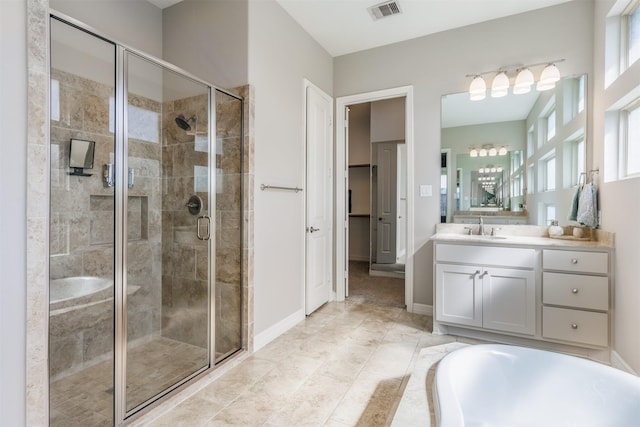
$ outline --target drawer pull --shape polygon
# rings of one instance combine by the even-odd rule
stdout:
[[[572,329],[576,330],[578,329],[578,325],[574,323],[572,323],[571,326]]]
[[[572,290],[573,295],[574,294],[578,294],[579,290],[580,289],[574,288]]]
[[[576,258],[572,258],[571,261],[572,264],[576,264],[578,263],[578,259]]]

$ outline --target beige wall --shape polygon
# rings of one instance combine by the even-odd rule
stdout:
[[[248,84],[248,2],[235,0],[216,0],[212,1],[186,0],[164,10],[162,42],[164,59],[219,87],[228,89]]]
[[[414,189],[418,189],[421,184],[429,184],[439,189],[440,159],[440,103],[442,94],[461,92],[468,90],[469,79],[464,75],[516,63],[534,63],[559,58],[567,58],[560,67],[563,75],[592,73],[593,3],[589,1],[575,1],[552,7],[478,24],[335,58],[334,65],[334,96],[338,97],[413,84],[415,126]],[[439,200],[437,196],[423,198],[413,193],[415,222],[414,303],[432,305],[432,245],[428,240],[439,220]]]
[[[638,262],[640,251],[640,222],[637,215],[640,210],[640,178],[628,179],[604,183],[602,178],[610,173],[606,170],[604,141],[605,129],[604,120],[605,112],[624,94],[640,88],[640,61],[638,61],[616,82],[604,90],[605,26],[606,16],[616,1],[610,0],[598,0],[596,4],[595,16],[594,75],[593,106],[594,114],[593,151],[593,168],[600,168],[600,178],[601,225],[604,230],[615,232],[615,251],[614,338],[614,350],[635,372],[640,373],[640,342],[638,328],[640,321],[640,289],[638,277]]]
[[[63,13],[92,27],[99,32],[114,38],[119,42],[161,59],[163,52],[162,45],[162,10],[146,1],[114,0],[81,1],[75,0],[50,0],[51,9]]]
[[[305,187],[304,163],[305,155],[303,122],[304,106],[303,82],[306,78],[327,93],[332,95],[333,79],[332,58],[273,0],[249,2],[249,84],[255,87],[255,220],[255,331],[257,335],[293,315],[299,317],[304,307],[303,295],[304,277],[304,203],[305,193],[259,191],[259,184]]]

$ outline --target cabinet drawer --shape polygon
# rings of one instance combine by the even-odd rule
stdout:
[[[578,272],[608,274],[608,254],[603,252],[564,251],[562,250],[544,250],[543,251],[543,269],[561,270]]]
[[[536,253],[535,249],[506,247],[484,246],[474,246],[443,244],[436,244],[436,262],[451,262],[478,265],[495,265],[507,267],[534,268],[536,264]]]
[[[548,304],[607,311],[609,306],[609,293],[608,278],[601,276],[592,276],[568,274],[543,272],[543,303]]]
[[[608,315],[605,313],[589,312],[570,309],[551,307],[543,307],[542,329],[543,337],[553,339],[561,340],[590,345],[601,346],[608,346]]]

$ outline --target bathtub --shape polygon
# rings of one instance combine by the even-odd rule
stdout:
[[[50,280],[50,285],[49,294],[50,310],[56,310],[68,307],[75,306],[102,300],[107,299],[113,296],[113,281],[107,278],[83,276]]]
[[[640,426],[640,378],[611,367],[585,359],[547,351],[513,346],[488,344],[470,346],[454,351],[443,358],[436,370],[433,394],[437,425],[443,427],[466,426],[517,427],[521,426],[568,427],[572,426],[623,427]]]

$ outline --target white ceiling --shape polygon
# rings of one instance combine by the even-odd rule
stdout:
[[[366,8],[384,2],[379,0],[276,0],[310,35],[334,57],[415,38],[447,30],[567,2],[572,0],[396,0],[400,7],[402,13],[374,21]],[[158,7],[167,8],[183,0],[147,0]]]
[[[169,7],[173,5],[182,1],[183,0],[146,0],[149,2],[162,9]]]
[[[398,0],[402,13],[374,21],[367,10],[368,7],[381,3],[381,0],[276,0],[308,33],[334,57],[464,26],[562,3],[571,0]]]

